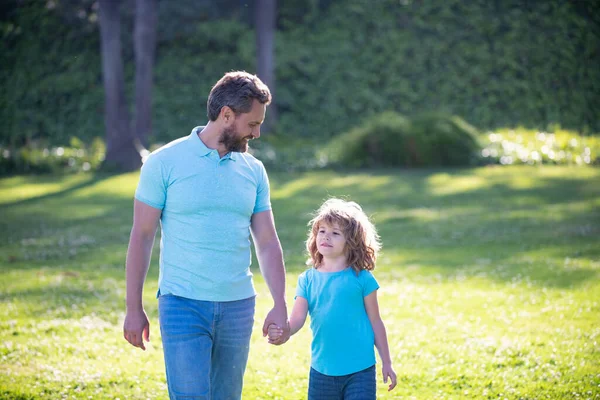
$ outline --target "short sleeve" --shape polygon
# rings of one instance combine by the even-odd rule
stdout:
[[[135,194],[136,199],[152,207],[159,209],[163,209],[166,201],[166,186],[167,188],[163,165],[158,157],[150,155],[144,163],[141,169],[140,177]]]
[[[362,282],[363,290],[363,297],[367,296],[374,291],[380,288],[377,281],[371,272],[366,270],[362,270],[360,276]]]
[[[307,286],[307,273],[305,270],[298,278],[298,280],[296,289],[296,293],[294,298],[298,297],[302,297],[306,299],[308,299]]]
[[[264,166],[261,162],[260,164],[257,189],[257,194],[254,208],[253,213],[257,213],[271,209],[270,196],[270,187],[268,177]]]

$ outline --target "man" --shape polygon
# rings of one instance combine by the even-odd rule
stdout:
[[[135,195],[133,224],[126,261],[127,311],[124,323],[124,337],[129,343],[144,350],[144,340],[149,341],[149,321],[142,304],[142,293],[157,227],[161,223],[160,261],[158,298],[160,324],[169,394],[171,399],[240,399],[254,316],[255,292],[249,267],[251,262],[250,235],[253,239],[262,274],[275,302],[263,325],[263,337],[271,323],[287,328],[286,334],[277,344],[282,344],[290,337],[285,296],[285,271],[281,246],[277,235],[271,210],[268,178],[262,163],[247,153],[249,141],[258,137],[271,96],[268,87],[256,76],[240,71],[225,74],[211,90],[207,106],[209,121],[205,127],[196,127],[189,136],[178,139],[153,152],[144,163]]]

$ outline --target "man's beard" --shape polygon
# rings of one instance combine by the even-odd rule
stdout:
[[[248,141],[250,137],[239,138],[235,128],[231,127],[232,128],[225,128],[221,134],[219,139],[219,143],[224,145],[225,149],[229,152],[246,152],[248,149]]]

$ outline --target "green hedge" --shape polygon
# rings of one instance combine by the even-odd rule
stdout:
[[[600,8],[595,3],[554,0],[536,2],[508,1],[417,0],[348,0],[343,2],[319,1],[293,15],[287,7],[276,37],[277,102],[280,113],[278,135],[325,140],[359,125],[366,118],[390,110],[409,116],[435,111],[461,116],[482,130],[519,125],[543,130],[553,123],[585,133],[600,132],[600,120],[597,113],[600,96],[600,32],[597,22]],[[7,90],[0,92],[0,117],[5,124],[0,132],[0,145],[19,145],[40,137],[56,145],[66,144],[73,135],[88,141],[104,134],[102,82],[97,24],[94,20],[94,0],[76,2],[87,14],[78,19],[74,1],[56,1],[54,10],[44,1],[7,1],[0,25],[3,36],[0,51],[0,85]],[[175,24],[163,3],[159,20],[159,43],[155,73],[153,142],[164,142],[188,133],[194,125],[206,121],[205,102],[210,87],[224,72],[234,69],[255,70],[254,32],[250,26],[234,18]],[[124,33],[124,54],[128,87],[131,94],[133,58],[130,34]],[[189,7],[194,1],[182,0],[179,8]]]

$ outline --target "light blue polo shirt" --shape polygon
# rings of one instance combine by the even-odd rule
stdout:
[[[211,301],[233,301],[255,296],[255,291],[250,270],[251,258],[250,223],[253,214],[271,209],[268,178],[262,163],[250,154],[233,152],[220,158],[217,151],[206,147],[197,134],[204,127],[195,127],[189,136],[178,139],[151,153],[142,166],[139,183],[135,195],[136,199],[152,207],[162,210],[161,223],[159,294],[171,294],[192,299]]]
[[[296,295],[306,299],[311,320],[310,325],[313,335],[311,347],[311,367],[322,374],[333,376],[341,376],[357,372],[370,367],[376,363],[374,348],[374,333],[364,305],[364,298],[380,287],[371,272],[363,270],[357,275],[351,267],[335,273],[319,272],[316,268],[312,268],[299,275]]]

